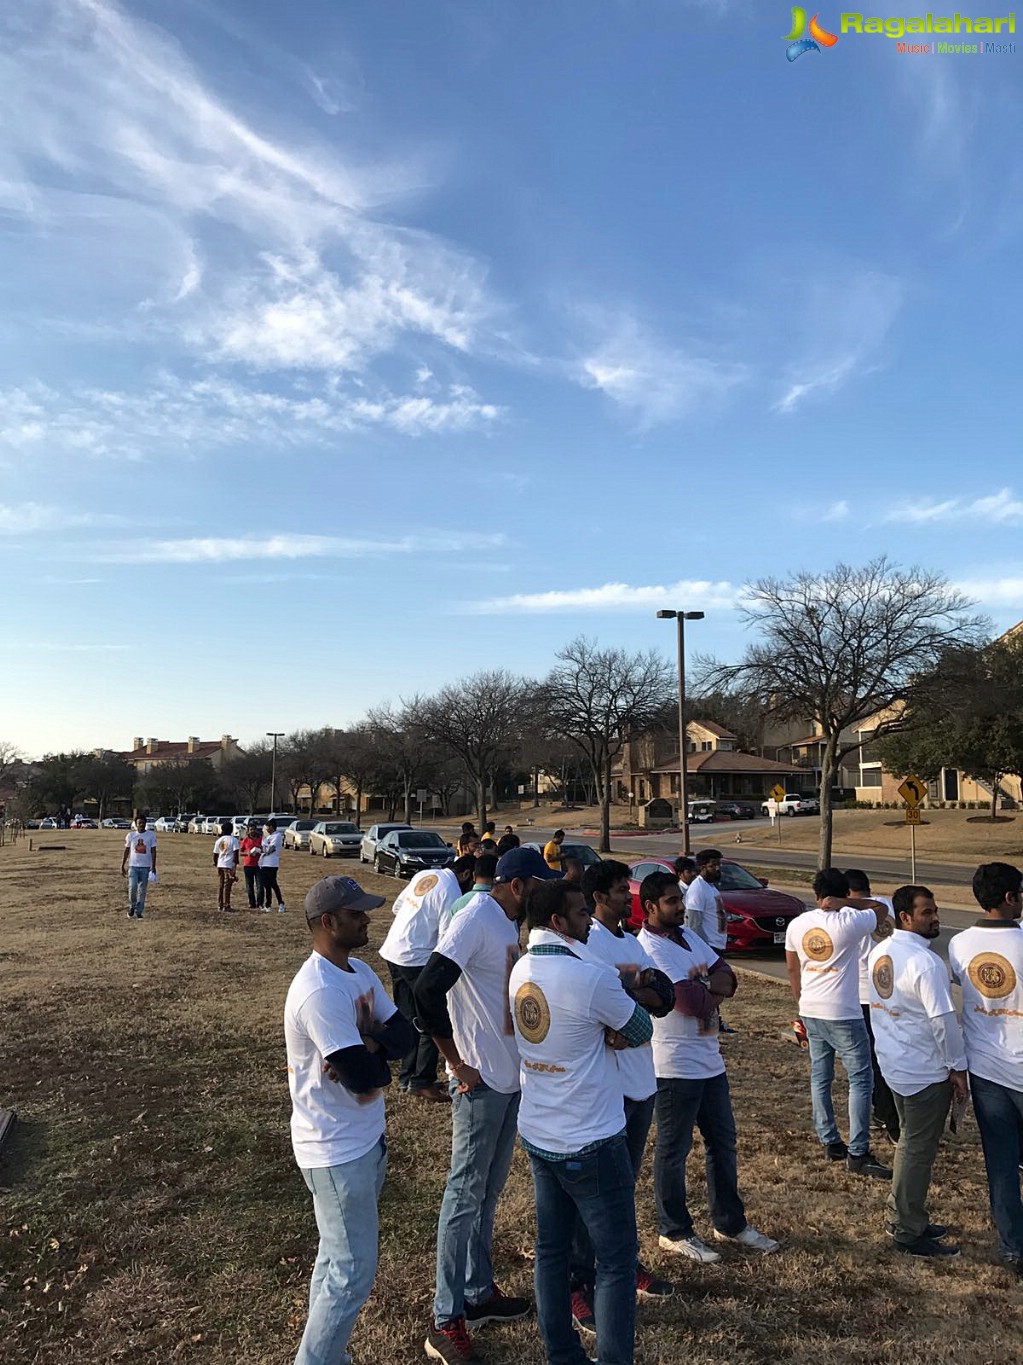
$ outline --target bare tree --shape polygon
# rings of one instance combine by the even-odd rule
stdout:
[[[278,768],[287,783],[292,800],[293,809],[298,813],[301,790],[307,786],[309,790],[309,813],[313,812],[319,787],[331,780],[333,763],[330,752],[330,731],[318,730],[300,730],[287,735],[278,750]]]
[[[548,676],[543,689],[543,704],[552,730],[579,748],[590,766],[601,811],[601,851],[610,851],[610,806],[612,791],[612,767],[630,731],[647,728],[670,701],[676,684],[675,672],[668,662],[653,650],[637,656],[619,648],[599,649],[596,642],[580,636],[557,652],[558,663]]]
[[[377,737],[369,725],[363,722],[340,735],[341,753],[340,761],[341,766],[336,777],[331,779],[340,800],[342,778],[346,778],[355,789],[357,822],[361,820],[363,794],[375,785],[381,765],[381,759]]]
[[[5,780],[10,772],[18,768],[24,761],[23,755],[16,745],[9,741],[0,739],[0,786],[5,785]]]
[[[482,829],[487,819],[487,784],[499,764],[515,747],[527,708],[525,681],[504,670],[480,672],[458,683],[446,686],[433,698],[422,704],[421,715],[424,733],[460,760],[470,785],[476,793],[477,815]]]
[[[902,726],[902,706],[914,677],[932,670],[947,647],[978,643],[987,622],[966,613],[972,604],[940,575],[914,567],[903,569],[882,556],[857,569],[841,564],[822,574],[800,573],[785,581],[769,578],[749,584],[743,618],[761,637],[735,665],[698,660],[701,691],[739,693],[780,719],[810,718],[820,726],[824,743],[821,767],[819,865],[831,865],[833,833],[832,790],[842,758],[859,747],[858,727],[872,720],[875,739]]]
[[[118,799],[131,799],[136,781],[136,770],[119,753],[106,753],[98,756],[94,755],[84,756],[75,769],[75,780],[83,799],[97,801],[97,820],[101,822],[108,812],[109,803]]]
[[[366,721],[375,734],[380,755],[387,769],[391,771],[404,808],[403,820],[411,824],[414,793],[418,787],[428,787],[437,765],[437,754],[425,723],[425,700],[418,695],[408,700],[402,699],[397,708],[387,704],[370,710]]]
[[[269,792],[272,774],[272,747],[262,739],[225,763],[221,771],[224,784],[241,802],[246,811],[252,813],[260,810],[262,793]]]

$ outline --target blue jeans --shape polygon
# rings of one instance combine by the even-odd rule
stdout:
[[[841,1142],[841,1138],[836,1122],[832,1098],[836,1054],[840,1058],[848,1076],[849,1137],[847,1146],[850,1156],[860,1156],[868,1152],[873,1084],[869,1037],[862,1016],[853,1019],[835,1020],[805,1017],[803,1021],[808,1035],[811,1070],[811,1096],[814,1128],[820,1141],[825,1145]]]
[[[371,1291],[376,1274],[378,1250],[378,1201],[387,1168],[386,1143],[382,1137],[365,1156],[332,1168],[302,1169],[302,1175],[313,1196],[314,1209],[320,1240],[311,1280],[308,1320],[294,1365],[351,1365],[347,1345],[357,1317]]]
[[[575,1218],[583,1221],[596,1254],[597,1268],[594,1299],[599,1365],[632,1365],[634,1354],[637,1242],[633,1167],[624,1132],[590,1154],[561,1161],[550,1161],[530,1154],[535,1193],[537,1224],[535,1282],[538,1325],[549,1365],[582,1365],[590,1358],[572,1324],[569,1266]]]
[[[1000,1256],[1005,1260],[1023,1260],[1023,1204],[1021,1200],[1019,1164],[1021,1155],[1020,1126],[1023,1121],[1023,1093],[970,1073],[969,1077],[975,1115],[980,1133],[989,1187],[990,1205],[998,1236]]]
[[[709,1211],[714,1228],[727,1236],[735,1236],[748,1225],[737,1184],[736,1131],[726,1073],[705,1079],[658,1078],[655,1108],[658,1128],[655,1152],[654,1183],[660,1235],[676,1240],[694,1236],[694,1225],[687,1206],[685,1174],[686,1160],[691,1149],[694,1125],[698,1126],[704,1142]]]
[[[625,1139],[635,1181],[638,1179],[647,1140],[653,1117],[655,1095],[643,1100],[624,1099],[625,1122]],[[571,1256],[571,1286],[573,1290],[581,1288],[592,1289],[595,1278],[595,1259],[593,1246],[581,1217],[576,1217]]]
[[[493,1295],[494,1279],[491,1252],[497,1202],[507,1180],[514,1153],[519,1094],[501,1094],[482,1084],[466,1094],[459,1093],[456,1081],[452,1080],[452,1160],[438,1221],[436,1286],[433,1310],[436,1324],[442,1325],[463,1317],[465,1302],[475,1305],[485,1302]]]
[[[148,889],[150,868],[128,867],[129,911],[142,918]]]

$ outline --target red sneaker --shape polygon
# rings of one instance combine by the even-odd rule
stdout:
[[[636,1282],[637,1294],[644,1297],[669,1297],[675,1293],[675,1287],[672,1283],[654,1276],[640,1264],[637,1269]]]
[[[596,1334],[596,1324],[593,1306],[593,1297],[592,1290],[583,1288],[573,1292],[571,1296],[571,1306],[574,1325],[578,1331],[592,1334]]]
[[[475,1351],[467,1332],[464,1318],[459,1318],[441,1327],[432,1322],[425,1344],[426,1357],[443,1362],[447,1365],[483,1365],[482,1359]]]

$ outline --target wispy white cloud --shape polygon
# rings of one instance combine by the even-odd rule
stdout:
[[[1012,608],[1023,617],[1023,576],[1013,576],[982,578],[966,578],[953,583],[953,587],[969,598],[984,606],[995,608]]]
[[[825,522],[836,522],[848,519],[851,511],[849,502],[845,499],[840,499],[831,503],[821,514],[820,519]]]
[[[503,534],[430,532],[387,539],[357,538],[303,534],[280,534],[246,537],[205,537],[140,541],[119,544],[115,549],[93,555],[93,562],[205,564],[268,560],[285,561],[313,558],[357,559],[424,554],[455,554],[497,548],[506,543]]]
[[[624,317],[614,323],[603,338],[578,363],[575,376],[584,387],[600,390],[617,405],[636,418],[643,428],[689,416],[698,409],[718,401],[743,378],[744,370],[738,365],[719,361],[663,342],[647,331],[634,318]]]
[[[1005,487],[994,494],[973,498],[957,497],[939,500],[925,498],[905,501],[895,505],[886,512],[884,520],[889,523],[905,522],[922,525],[953,521],[976,521],[1000,524],[1023,523],[1023,500],[1016,496],[1011,488]]]
[[[13,653],[25,651],[81,653],[98,652],[103,653],[128,651],[136,646],[124,643],[96,643],[43,640],[4,640],[4,647]]]
[[[672,584],[635,586],[623,583],[610,583],[594,588],[552,590],[539,593],[517,594],[464,603],[461,610],[468,614],[555,614],[563,612],[631,610],[642,607],[681,607],[687,610],[727,610],[740,606],[743,595],[742,588],[727,581],[683,580]]]
[[[790,366],[782,393],[773,406],[776,412],[790,414],[808,400],[833,393],[855,377],[862,376],[879,363],[880,352],[903,302],[904,286],[899,279],[875,270],[834,267],[815,278],[801,280],[804,315],[798,325],[802,337],[796,359]]]
[[[0,504],[0,536],[21,536],[39,533],[106,526],[115,527],[130,524],[126,518],[117,514],[78,512],[34,502],[27,502],[19,504]]]

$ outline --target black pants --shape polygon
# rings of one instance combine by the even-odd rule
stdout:
[[[270,908],[272,901],[272,895],[276,894],[278,906],[283,903],[283,898],[277,879],[279,869],[275,867],[259,867],[259,877],[261,894],[260,901],[263,906]]]
[[[439,1052],[430,1035],[417,1032],[416,1042],[402,1060],[399,1082],[402,1089],[417,1090],[431,1087],[436,1083]],[[393,999],[397,1007],[407,1019],[414,1020],[416,1013],[414,994],[414,984],[424,968],[420,967],[406,967],[388,963],[388,970],[391,978]]]
[[[874,1118],[884,1125],[892,1141],[898,1142],[901,1127],[899,1115],[893,1095],[880,1070],[876,1054],[871,1023],[870,1005],[863,1005],[862,1009],[870,1044],[870,1050],[873,1078],[873,1089],[872,1106]]]
[[[262,903],[262,895],[258,867],[243,866],[243,870],[249,907],[256,908]]]

